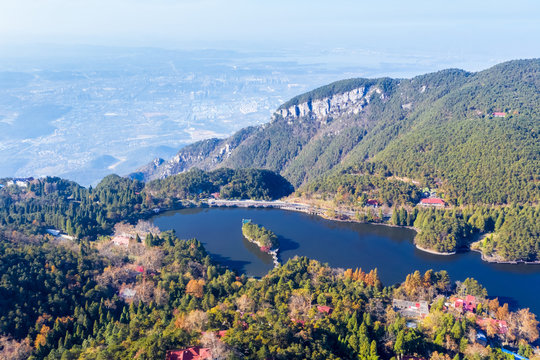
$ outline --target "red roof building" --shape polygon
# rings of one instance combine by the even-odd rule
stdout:
[[[494,112],[493,115],[495,117],[505,117],[506,115],[506,113],[504,112]]]
[[[492,323],[490,324],[497,329],[497,333],[499,334],[503,334],[507,333],[508,329],[508,326],[506,321],[502,320],[487,318],[477,318],[476,323],[478,326],[484,330],[487,329],[488,323]]]
[[[329,315],[331,314],[333,310],[332,308],[328,306],[324,306],[318,305],[317,308],[318,311],[322,313],[325,313]]]
[[[445,206],[445,202],[442,199],[438,198],[424,198],[426,199],[421,199],[420,203],[421,205],[430,206],[439,206],[443,207]]]
[[[166,352],[166,360],[199,360],[210,359],[212,358],[210,352],[209,348],[192,347],[187,349],[175,350],[170,350]]]
[[[367,201],[367,205],[370,206],[376,207],[379,206],[379,202],[377,200],[373,199],[368,199]]]
[[[463,311],[474,312],[476,309],[477,302],[475,297],[470,295],[466,295],[465,299],[457,298],[454,300],[454,307],[457,309],[462,309]]]

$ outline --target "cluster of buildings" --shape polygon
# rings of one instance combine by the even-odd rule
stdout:
[[[392,304],[393,309],[403,316],[412,320],[406,324],[410,327],[416,327],[416,319],[421,319],[429,314],[429,303],[426,301],[413,301],[393,299]],[[476,324],[478,328],[476,334],[476,343],[487,347],[488,341],[486,332],[489,326],[498,334],[503,335],[508,332],[508,326],[507,321],[491,318],[476,317]],[[480,303],[475,296],[467,295],[463,297],[455,296],[450,297],[445,304],[445,309],[452,309],[457,312],[462,314],[469,313],[475,313],[477,309],[477,305]]]

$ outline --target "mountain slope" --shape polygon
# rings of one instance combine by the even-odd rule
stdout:
[[[265,168],[279,172],[296,186],[301,186],[325,174],[345,172],[354,173],[367,162],[389,175],[413,178],[428,186],[437,183],[444,190],[447,200],[453,203],[500,203],[534,201],[539,199],[540,145],[538,138],[540,126],[540,59],[507,62],[477,73],[451,69],[407,79],[350,79],[337,82],[296,97],[281,106],[275,113],[270,123],[242,130],[225,140],[210,139],[185,147],[172,160],[140,171],[136,176],[145,180],[165,177],[195,167],[209,170],[224,166],[235,168]],[[501,117],[493,117],[494,112],[505,112]]]

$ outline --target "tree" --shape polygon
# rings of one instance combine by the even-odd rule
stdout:
[[[196,280],[195,279],[191,279],[188,283],[186,287],[186,293],[192,295],[197,298],[202,298],[204,293],[204,287],[205,283],[204,279],[200,279]]]
[[[394,345],[394,351],[397,356],[398,360],[399,359],[403,356],[404,352],[404,333],[402,329],[398,334]]]

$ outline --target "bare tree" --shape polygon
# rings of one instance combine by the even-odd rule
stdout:
[[[146,249],[145,253],[138,259],[140,263],[147,271],[158,271],[162,266],[164,256],[163,251],[157,248]]]
[[[254,305],[255,305],[254,301],[250,299],[247,295],[244,294],[237,299],[236,300],[237,309],[244,313],[250,313],[254,311]]]
[[[28,339],[25,339],[20,342],[5,336],[0,336],[0,359],[5,360],[27,360],[33,350]]]
[[[160,306],[166,304],[169,298],[169,295],[167,291],[162,288],[158,286],[154,290],[154,300],[156,304]]]
[[[215,333],[211,332],[207,332],[202,335],[201,340],[201,344],[205,347],[209,349],[211,354],[211,358],[215,360],[220,360],[229,358],[231,351],[228,346],[224,343],[217,337]]]
[[[194,310],[189,313],[185,318],[184,324],[185,330],[190,331],[201,331],[205,330],[208,323],[208,315],[206,312],[199,310]]]
[[[134,282],[136,279],[136,272],[131,269],[127,267],[122,266],[120,267],[109,267],[105,269],[103,273],[99,275],[96,279],[98,283],[103,286],[112,286],[119,289],[122,284],[126,284]]]
[[[296,319],[300,319],[306,317],[311,309],[312,295],[306,292],[297,291],[296,293],[292,294],[289,300],[289,307],[290,317]]]
[[[139,220],[139,221],[135,227],[134,232],[137,234],[142,238],[144,239],[148,233],[150,233],[154,236],[160,236],[161,232],[159,228],[151,222],[143,220]]]

